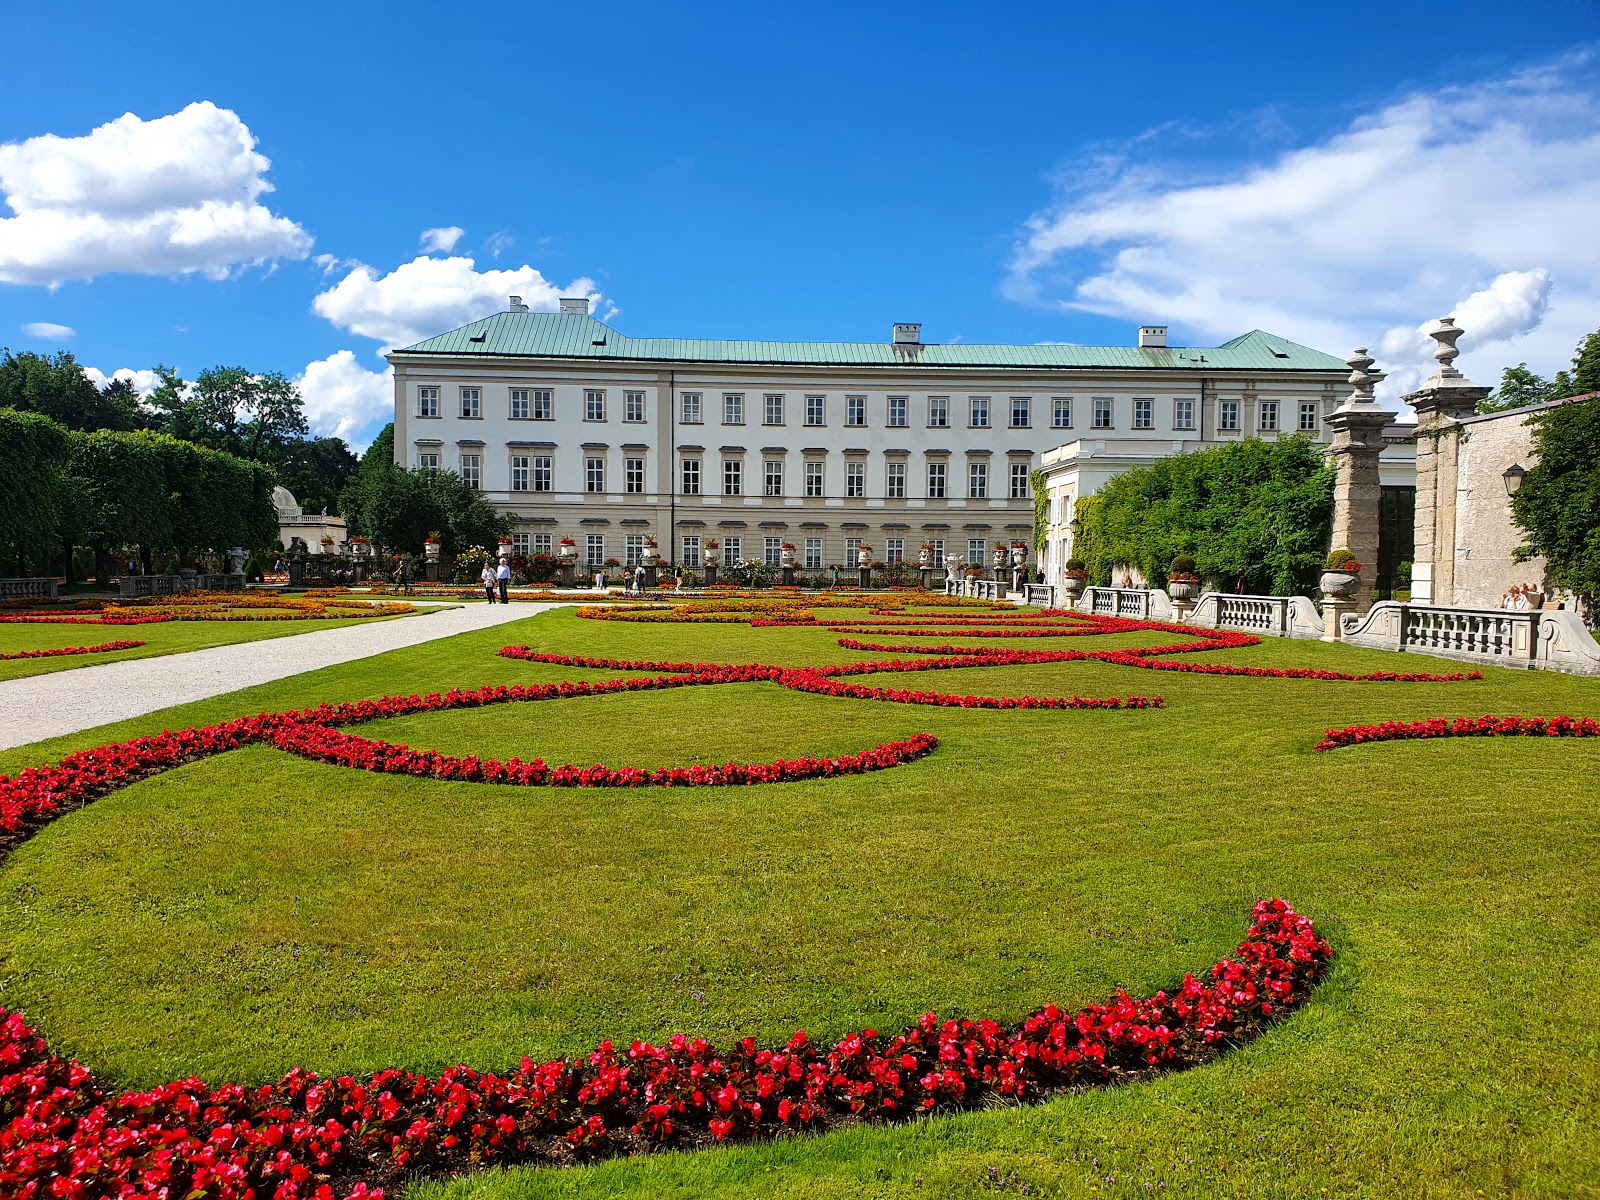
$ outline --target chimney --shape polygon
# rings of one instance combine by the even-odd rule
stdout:
[[[1160,326],[1148,325],[1140,327],[1138,342],[1138,348],[1167,348],[1167,326]]]
[[[525,313],[529,311],[528,306],[523,303],[521,296],[513,295],[509,297],[510,304],[509,311],[515,313]]]
[[[562,315],[578,315],[585,316],[589,314],[589,299],[585,297],[578,297],[574,298],[560,298],[560,311]]]
[[[920,345],[920,323],[894,323],[893,343],[899,345]]]

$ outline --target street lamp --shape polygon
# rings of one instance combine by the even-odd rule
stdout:
[[[1514,497],[1527,475],[1527,470],[1519,464],[1514,463],[1503,472],[1502,477],[1508,495]]]

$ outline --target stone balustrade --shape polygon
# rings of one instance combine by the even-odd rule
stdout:
[[[180,575],[146,575],[124,576],[118,580],[120,596],[126,598],[167,595],[194,590],[217,591],[245,591],[247,577],[242,573],[186,576]]]
[[[1222,628],[1260,635],[1316,639],[1324,634],[1324,621],[1315,604],[1308,597],[1247,595],[1207,592],[1199,597],[1193,610],[1182,619],[1187,623],[1208,628]]]
[[[1343,617],[1342,636],[1350,644],[1388,650],[1419,652],[1478,664],[1547,669],[1600,677],[1600,646],[1576,614],[1566,610],[1517,612],[1439,607],[1383,601],[1363,615],[1350,614]]]
[[[1076,610],[1096,615],[1158,621],[1173,621],[1177,617],[1171,601],[1165,591],[1158,589],[1118,588],[1089,586],[1085,589],[1076,606]]]
[[[59,597],[59,584],[55,578],[33,577],[0,579],[0,598],[9,599],[36,598],[47,599]]]
[[[1053,609],[1056,605],[1056,589],[1054,585],[1029,583],[1024,585],[1024,598],[1027,605]]]

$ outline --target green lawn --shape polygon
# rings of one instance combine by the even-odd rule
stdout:
[[[48,658],[0,661],[0,680],[23,678],[127,659],[151,657],[285,636],[386,618],[318,619],[167,622],[138,625],[52,624],[0,624],[0,653],[94,645],[117,641],[144,641],[144,646],[128,650]]]
[[[1077,663],[883,677],[863,682],[991,694],[1163,694],[1165,710],[988,712],[833,699],[759,683],[451,711],[364,725],[367,734],[445,751],[646,765],[844,752],[925,729],[942,740],[928,759],[868,776],[757,788],[637,791],[494,788],[360,774],[253,747],[145,781],[55,823],[0,866],[0,1005],[22,1010],[56,1045],[121,1083],[146,1085],[186,1073],[262,1081],[297,1063],[326,1072],[510,1063],[682,1030],[716,1039],[901,1026],[925,1009],[1010,1020],[1049,1000],[1068,1006],[1168,985],[1230,952],[1255,898],[1280,894],[1315,918],[1336,949],[1334,968],[1312,1003],[1250,1045],[1198,1070],[1107,1093],[794,1141],[413,1185],[412,1200],[549,1196],[957,1196],[983,1193],[988,1167],[1048,1196],[1600,1196],[1599,742],[1522,739],[1402,742],[1313,754],[1324,728],[1387,719],[1495,712],[1600,716],[1600,682],[1498,670],[1476,684],[1369,684],[1207,677]],[[564,610],[263,686],[0,756],[5,772],[113,738],[323,700],[615,673],[519,664],[492,655],[505,642],[602,656],[806,663],[866,660],[821,630],[585,622]],[[1201,660],[1343,669],[1451,670],[1441,659],[1273,640]],[[1145,635],[1002,643],[1081,649],[1171,640]]]

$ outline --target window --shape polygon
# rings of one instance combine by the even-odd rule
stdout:
[[[943,539],[930,539],[929,543],[932,547],[931,554],[931,565],[938,568],[943,568],[945,560],[945,551]]]
[[[767,460],[764,464],[764,495],[771,497],[783,496],[783,464],[781,460]]]
[[[702,422],[702,394],[698,392],[686,392],[681,395],[682,424],[698,424]]]
[[[439,418],[439,387],[419,387],[418,392],[418,404],[417,415],[421,418]]]
[[[586,390],[585,395],[585,421],[605,421],[605,392],[600,390]]]
[[[472,488],[477,489],[481,487],[481,454],[462,454],[460,458],[460,473],[464,482]]]
[[[1222,400],[1219,406],[1219,419],[1218,426],[1219,430],[1237,431],[1239,427],[1239,402],[1235,400]]]
[[[1318,404],[1314,401],[1299,403],[1299,418],[1298,427],[1300,431],[1316,431],[1319,426],[1319,419]]]
[[[553,420],[554,414],[553,391],[549,389],[533,389],[532,394],[532,417],[536,420]]]
[[[846,497],[858,499],[864,497],[864,480],[865,464],[861,462],[848,462],[846,466]]]
[[[823,539],[819,537],[808,537],[804,538],[803,550],[804,554],[803,563],[804,568],[810,570],[820,570],[823,565]]]
[[[526,419],[530,418],[529,393],[528,389],[510,389],[510,418],[515,420]]]
[[[1021,462],[1013,462],[1010,466],[1010,499],[1028,499],[1031,495],[1029,464]]]
[[[990,401],[988,397],[971,397],[970,402],[970,426],[974,428],[987,428],[990,424],[989,409]]]
[[[1133,401],[1134,411],[1133,428],[1138,429],[1153,429],[1153,399],[1137,398]]]
[[[981,564],[985,561],[986,539],[969,539],[967,543],[967,562],[975,564]]]
[[[1052,402],[1052,428],[1063,429],[1071,427],[1071,398],[1065,397],[1055,397]]]
[[[641,391],[625,391],[624,396],[624,422],[641,423],[645,421],[645,393]]]
[[[682,494],[688,496],[696,496],[701,494],[701,459],[684,457],[681,462]]]
[[[597,567],[602,566],[606,557],[605,548],[605,536],[601,534],[587,534],[586,539],[586,563],[591,567]]]
[[[525,532],[516,532],[511,535],[514,554],[526,556],[532,552],[532,535]]]
[[[1027,428],[1031,426],[1031,397],[1011,397],[1010,428]]]
[[[780,394],[767,394],[764,398],[764,424],[769,425],[780,426],[784,424],[784,396]]]
[[[824,496],[824,463],[817,461],[807,461],[805,465],[805,486],[804,493],[806,497],[815,498]]]
[[[533,535],[532,542],[532,549],[534,554],[554,555],[554,535],[549,533],[538,533]]]
[[[1114,427],[1113,420],[1113,400],[1109,398],[1098,397],[1093,399],[1093,429],[1109,429]]]
[[[740,425],[744,423],[743,408],[744,395],[735,393],[723,394],[723,425]]]
[[[947,464],[940,462],[928,463],[927,494],[929,498],[945,498],[947,489]]]
[[[510,460],[511,472],[511,491],[530,491],[530,461],[528,456],[520,455],[513,455]]]
[[[1178,430],[1191,430],[1195,429],[1194,408],[1194,400],[1181,399],[1174,402],[1173,429]]]
[[[845,556],[845,566],[853,566],[857,560],[857,552],[862,539],[857,536],[844,538]]]
[[[969,467],[969,498],[986,498],[988,493],[988,476],[989,470],[987,462],[970,462]]]
[[[929,406],[928,427],[947,428],[949,424],[949,397],[930,397],[928,402]]]
[[[865,412],[866,402],[866,396],[855,395],[846,397],[847,411],[846,425],[851,426],[864,426],[866,422]]]
[[[730,458],[723,460],[723,495],[728,496],[737,496],[742,495],[742,460]]]
[[[700,535],[684,535],[681,539],[681,552],[680,563],[687,565],[696,566],[700,565],[702,552]]]
[[[890,563],[898,563],[904,560],[904,538],[885,538],[885,554],[884,561]]]
[[[887,424],[891,427],[906,427],[908,423],[908,410],[909,398],[904,396],[890,396],[888,400],[888,415]]]
[[[625,546],[624,559],[624,565],[628,567],[635,567],[641,565],[643,553],[644,534],[629,534],[624,537]]]
[[[624,468],[625,494],[642,494],[645,490],[645,459],[631,457],[624,460]]]
[[[742,538],[737,536],[723,538],[723,566],[732,567],[736,565],[742,557]]]
[[[1275,401],[1263,401],[1260,405],[1259,416],[1261,431],[1276,431],[1279,427],[1279,404]]]
[[[605,489],[605,461],[603,457],[585,457],[585,467],[586,493],[603,493]]]
[[[431,451],[425,452],[419,451],[417,457],[417,465],[419,469],[438,471],[440,464],[440,457],[438,452]]]
[[[904,499],[906,494],[906,465],[902,462],[892,462],[887,465],[886,480],[886,497],[894,499]]]
[[[553,489],[553,456],[535,456],[533,462],[533,491],[550,493]]]
[[[806,412],[805,425],[810,426],[823,426],[825,422],[825,395],[808,395],[805,400],[806,406]]]
[[[481,389],[462,387],[460,391],[460,416],[465,419],[477,419],[481,417]]]
[[[767,565],[776,566],[781,565],[781,551],[782,539],[778,537],[765,537],[763,543],[763,560]]]

